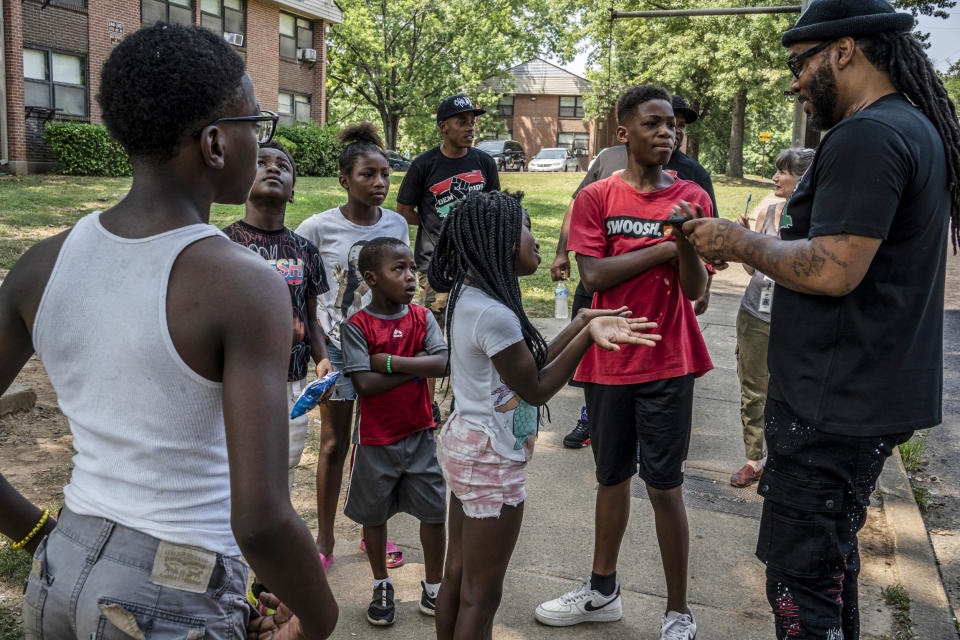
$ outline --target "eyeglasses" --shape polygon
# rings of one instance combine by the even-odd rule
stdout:
[[[257,143],[262,145],[271,141],[273,137],[279,117],[277,113],[267,110],[262,110],[259,115],[251,116],[225,117],[216,119],[192,133],[193,137],[199,138],[203,129],[210,126],[223,122],[256,122]]]
[[[803,61],[815,54],[825,49],[838,40],[835,39],[824,42],[809,49],[801,53],[791,57],[786,62],[787,66],[793,74],[798,80],[803,69]]]

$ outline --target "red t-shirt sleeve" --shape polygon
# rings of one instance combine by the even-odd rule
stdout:
[[[575,197],[571,220],[567,249],[576,253],[592,257],[602,258],[607,256],[607,236],[603,218],[602,187],[605,181],[590,184]]]

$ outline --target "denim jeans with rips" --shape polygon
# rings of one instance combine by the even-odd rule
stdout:
[[[857,534],[865,523],[870,497],[885,461],[895,446],[909,439],[913,432],[877,436],[855,437],[827,433],[805,423],[784,403],[768,398],[765,413],[765,434],[769,455],[757,491],[765,498],[756,554],[766,565],[766,592],[775,617],[776,637],[781,640],[855,640],[859,637],[858,578],[860,567]]]

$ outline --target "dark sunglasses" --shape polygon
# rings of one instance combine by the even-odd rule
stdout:
[[[199,138],[203,129],[210,126],[223,122],[253,122],[257,123],[257,127],[256,131],[258,144],[262,145],[271,141],[274,135],[279,118],[278,114],[268,110],[262,110],[259,115],[249,116],[228,117],[218,118],[197,130],[192,133],[193,137]]]
[[[786,62],[787,66],[793,74],[798,80],[803,69],[803,62],[808,58],[825,49],[838,40],[835,39],[824,42],[796,55],[789,58]]]

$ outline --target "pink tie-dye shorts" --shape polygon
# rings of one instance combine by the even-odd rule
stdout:
[[[482,431],[471,428],[454,413],[440,432],[438,440],[437,457],[449,488],[461,503],[465,516],[473,518],[499,517],[503,505],[516,506],[525,500],[525,463],[503,457],[492,448],[489,436]]]

